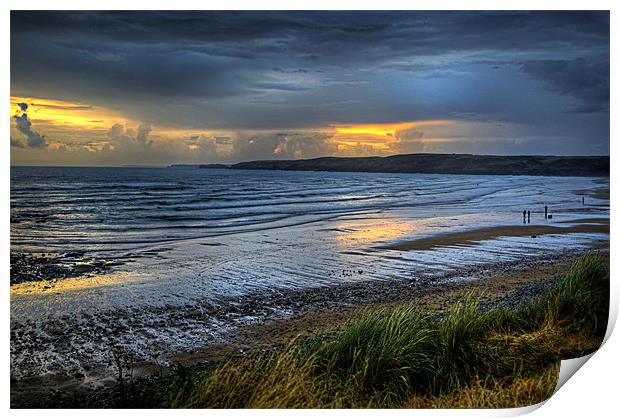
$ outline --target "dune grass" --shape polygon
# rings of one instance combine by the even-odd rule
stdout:
[[[479,295],[470,293],[441,316],[420,311],[413,302],[388,309],[367,311],[340,330],[309,340],[292,342],[286,350],[227,363],[208,373],[191,373],[180,367],[159,403],[163,407],[209,408],[353,408],[376,407],[513,407],[536,404],[550,397],[557,381],[560,359],[585,355],[599,348],[606,329],[609,299],[609,258],[599,254],[588,254],[576,260],[570,271],[541,295],[515,309],[503,308],[481,309]]]

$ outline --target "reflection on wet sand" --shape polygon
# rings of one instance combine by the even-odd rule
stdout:
[[[128,285],[136,276],[136,272],[122,272],[116,271],[111,273],[81,276],[65,279],[33,281],[12,285],[10,289],[11,297],[38,294],[62,294],[69,293],[73,291],[80,291],[97,288],[113,286]]]
[[[329,230],[334,232],[334,237],[339,246],[344,251],[372,245],[379,242],[391,241],[404,236],[416,234],[416,224],[410,221],[394,219],[383,220],[378,218],[373,219],[355,220],[341,220],[335,223],[335,227]]]

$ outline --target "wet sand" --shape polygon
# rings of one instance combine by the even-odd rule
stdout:
[[[474,245],[484,240],[493,239],[499,237],[517,237],[538,236],[548,234],[591,233],[604,233],[609,234],[609,218],[591,219],[570,222],[574,225],[569,226],[547,225],[533,225],[529,224],[512,226],[502,226],[480,229],[412,240],[403,241],[380,247],[380,248],[400,251],[421,250],[429,250],[438,247],[461,245]]]
[[[601,188],[596,190],[595,190],[592,196],[595,198],[603,200],[609,200],[610,198],[610,189],[608,188]]]
[[[249,353],[285,346],[292,340],[301,337],[310,337],[335,330],[345,325],[365,310],[393,306],[404,303],[413,302],[423,310],[432,312],[438,315],[462,298],[465,293],[472,291],[481,291],[483,302],[488,305],[505,304],[515,306],[536,295],[561,275],[569,270],[572,262],[571,258],[559,258],[555,262],[533,266],[518,266],[503,273],[500,267],[488,267],[479,271],[478,275],[459,281],[461,275],[454,276],[455,281],[451,283],[435,283],[426,288],[400,285],[391,289],[389,293],[375,293],[372,288],[359,293],[350,292],[356,302],[340,307],[334,307],[323,310],[305,310],[290,318],[270,321],[238,330],[229,336],[227,345],[220,345],[187,353],[180,353],[171,358],[174,362],[188,364],[204,360],[217,361],[244,356]]]
[[[602,200],[610,200],[610,194],[609,179],[598,179],[593,182],[597,184],[606,185],[601,187],[584,190],[575,191],[577,194],[590,196],[591,197]],[[592,205],[591,202],[587,204]]]

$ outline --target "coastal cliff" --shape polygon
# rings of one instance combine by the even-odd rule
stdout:
[[[349,158],[331,157],[297,160],[268,160],[244,162],[230,165],[230,169],[281,170],[355,172],[418,173],[484,175],[521,175],[544,176],[609,176],[609,156],[505,156],[458,154],[403,154],[385,157],[355,157]]]

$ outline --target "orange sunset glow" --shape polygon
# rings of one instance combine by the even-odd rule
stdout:
[[[440,129],[451,128],[459,122],[452,120],[422,120],[420,121],[413,121],[393,123],[353,124],[349,125],[335,126],[336,131],[333,140],[341,151],[355,150],[359,150],[359,147],[364,147],[366,152],[371,150],[376,153],[383,154],[394,153],[393,145],[401,141],[401,134],[411,130],[418,130],[420,137],[424,135],[424,131],[430,128],[435,130]],[[421,142],[435,142],[443,139],[434,137],[424,137],[417,140]],[[362,150],[360,154],[365,153]]]
[[[336,126],[337,134],[344,135],[363,135],[386,136],[395,136],[398,131],[413,129],[422,127],[448,125],[454,122],[450,120],[428,120],[424,121],[406,122],[395,123],[373,124],[364,124],[341,126]]]
[[[120,113],[113,110],[81,103],[61,100],[21,97],[17,97],[11,96],[11,114],[13,115],[20,111],[19,103],[24,103],[28,104],[28,113],[31,120],[35,122],[60,126],[64,126],[70,129],[87,129],[85,130],[109,129],[114,123],[127,121]]]

